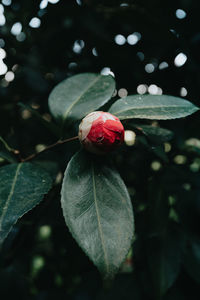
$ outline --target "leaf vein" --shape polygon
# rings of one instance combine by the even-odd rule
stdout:
[[[16,184],[18,176],[20,169],[22,166],[22,164],[19,164],[17,167],[16,171],[11,187],[11,189],[6,202],[4,207],[3,208],[3,212],[0,218],[0,233],[2,230],[2,222],[5,215],[8,209],[9,204],[12,198]]]
[[[161,109],[159,108],[163,109],[162,108],[166,109],[165,108],[169,109],[174,108],[180,108],[178,109],[183,108],[183,109],[187,108],[187,106],[173,105],[167,106],[162,105],[160,106],[143,106],[139,107],[135,106],[136,107],[132,106],[131,108],[125,109],[124,109],[113,113],[116,115],[122,113],[124,113],[128,111],[135,110],[148,110],[153,108],[154,109]]]
[[[74,219],[77,220],[87,213],[94,204],[95,203],[91,203],[91,205],[89,205],[89,207],[78,216]]]
[[[98,228],[99,232],[102,245],[104,256],[105,262],[107,273],[109,273],[109,269],[107,253],[106,252],[104,238],[101,226],[101,224],[98,208],[96,193],[96,186],[94,173],[94,169],[93,164],[91,164],[92,172],[93,189],[94,200],[96,212],[98,224]]]
[[[64,121],[67,117],[72,108],[75,106],[84,94],[85,93],[89,90],[92,86],[93,85],[98,81],[101,76],[102,75],[100,75],[96,77],[87,87],[79,96],[69,107],[65,112],[63,117]]]

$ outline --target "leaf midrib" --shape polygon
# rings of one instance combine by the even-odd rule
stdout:
[[[64,120],[66,119],[69,113],[72,109],[78,102],[85,93],[89,91],[88,90],[98,81],[98,79],[102,76],[100,75],[96,77],[87,87],[79,96],[68,108],[64,114],[63,119]]]
[[[133,106],[130,108],[122,110],[116,112],[112,112],[116,115],[120,113],[123,113],[127,111],[134,110],[144,110],[148,109],[146,110],[153,108],[153,109],[160,108],[180,108],[178,109],[183,108],[187,108],[186,104],[185,106],[175,105],[166,106],[162,105],[163,106],[151,106],[137,107],[133,107]]]
[[[17,166],[16,171],[11,187],[11,189],[6,202],[3,208],[3,210],[2,214],[0,218],[0,233],[2,230],[2,222],[7,212],[9,204],[12,198],[16,184],[19,172],[22,166],[22,163],[21,163]]]
[[[96,194],[96,185],[95,181],[94,168],[93,164],[91,164],[92,174],[93,190],[94,201],[96,213],[97,217],[98,229],[102,246],[106,268],[107,274],[109,273],[109,268],[108,259],[105,247],[105,243],[103,234],[101,226],[100,215],[99,215],[97,199]]]

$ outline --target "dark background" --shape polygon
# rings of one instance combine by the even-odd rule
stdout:
[[[129,190],[133,203],[136,230],[131,259],[124,264],[116,278],[107,288],[103,285],[99,273],[75,242],[66,228],[60,206],[60,189],[62,174],[71,156],[79,147],[78,142],[60,146],[42,155],[34,161],[48,170],[55,179],[55,185],[42,203],[18,222],[8,237],[0,254],[0,291],[1,299],[77,299],[162,299],[200,299],[200,152],[199,113],[183,119],[159,122],[159,126],[172,130],[175,137],[163,147],[158,139],[153,141],[138,133],[135,145],[131,147],[123,146],[117,154],[113,155],[117,167]],[[114,73],[118,90],[124,88],[131,94],[136,94],[138,85],[143,84],[148,86],[154,84],[161,88],[163,93],[180,97],[183,86],[187,91],[186,98],[199,107],[200,57],[200,32],[199,1],[183,0],[178,1],[110,0],[61,0],[54,4],[50,3],[44,8],[40,10],[40,1],[34,0],[4,0],[0,10],[4,7],[5,24],[0,27],[0,45],[6,52],[6,56],[3,60],[9,71],[14,73],[14,81],[4,74],[0,76],[0,135],[14,148],[19,150],[24,158],[39,149],[56,141],[56,137],[43,124],[40,119],[28,107],[22,108],[19,103],[29,105],[42,115],[44,119],[53,121],[48,110],[48,96],[53,87],[62,80],[77,73],[88,72],[101,72],[106,67]],[[141,39],[133,46],[126,41],[123,45],[116,44],[115,37],[120,34],[126,38],[135,32],[141,33]],[[174,59],[179,53],[183,53],[188,57],[186,63],[179,67],[175,66]],[[33,28],[28,24],[33,17],[38,17],[41,21],[39,28]],[[13,34],[10,29],[18,21],[22,26],[21,33]],[[177,8],[186,11],[186,17],[182,19],[176,17]],[[153,64],[154,72],[148,73],[145,69],[146,64]],[[75,126],[65,136],[73,136],[77,134]],[[167,61],[168,67],[160,70],[160,64]],[[0,165],[7,164],[5,160],[1,159]],[[143,121],[148,125],[152,122]],[[0,62],[0,72],[3,66]]]

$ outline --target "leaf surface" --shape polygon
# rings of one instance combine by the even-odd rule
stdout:
[[[122,120],[125,119],[130,119],[134,118],[143,119],[152,119],[163,120],[179,118],[187,116],[200,109],[194,105],[190,102],[184,99],[176,97],[165,95],[131,95],[116,101],[110,108],[109,112],[117,117]]]
[[[30,105],[22,103],[23,102],[19,102],[18,105],[23,109],[30,111],[32,115],[36,117],[38,121],[42,124],[51,132],[57,137],[60,137],[60,131],[59,127],[52,122],[45,120],[36,109],[33,109]]]
[[[155,299],[161,299],[166,292],[174,283],[178,276],[180,271],[181,263],[182,250],[184,247],[184,237],[181,231],[172,228],[161,237],[154,235],[149,241],[147,248],[147,255],[149,264],[150,272],[150,276],[154,287],[155,295]]]
[[[183,263],[186,270],[191,277],[199,283],[200,283],[200,239],[191,237],[188,242],[188,246],[185,251],[183,259]]]
[[[82,118],[89,113],[97,109],[105,104],[111,98],[113,93],[115,89],[115,82],[112,76],[104,76],[99,74],[93,73],[83,73],[71,77],[63,81],[54,88],[49,97],[49,107],[52,114],[55,118],[64,122],[68,119],[68,122],[75,121]]]
[[[49,175],[41,168],[30,163],[21,163],[17,164],[6,165],[0,169],[0,233],[0,246],[4,240],[17,220],[39,203],[42,199],[43,195],[47,193],[51,186],[51,179]]]
[[[131,124],[131,126],[133,129],[135,128],[140,131],[148,137],[150,141],[156,144],[160,144],[161,143],[166,142],[172,139],[174,134],[173,132],[167,129],[159,127],[149,125],[145,125],[141,124],[137,125]]]
[[[95,156],[89,154],[84,151],[80,151],[72,158],[66,170],[63,182],[61,202],[64,216],[66,223],[70,230],[73,236],[81,247],[98,268],[105,277],[112,277],[117,271],[127,254],[132,242],[134,223],[131,202],[126,188],[117,171],[113,169],[108,165],[102,162],[102,159],[95,158]]]

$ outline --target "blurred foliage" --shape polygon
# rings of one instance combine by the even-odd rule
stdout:
[[[34,162],[48,171],[55,180],[55,185],[40,206],[31,211],[16,224],[1,250],[0,261],[0,293],[2,298],[10,299],[14,297],[21,299],[87,299],[170,299],[193,300],[200,298],[200,162],[199,131],[200,123],[199,112],[194,115],[180,120],[158,122],[160,126],[174,132],[174,138],[163,145],[153,142],[138,130],[135,145],[129,147],[124,145],[118,153],[113,155],[116,165],[130,192],[135,213],[136,233],[132,257],[129,261],[131,268],[122,267],[121,272],[109,287],[104,286],[96,269],[75,242],[66,228],[60,206],[60,185],[63,171],[72,154],[80,147],[78,142],[58,146],[53,150],[40,155]],[[3,60],[9,71],[14,72],[15,77],[13,81],[7,81],[5,75],[0,76],[0,134],[12,149],[19,149],[23,157],[28,156],[42,145],[48,145],[56,141],[56,124],[49,114],[47,102],[48,96],[53,87],[66,77],[83,72],[99,72],[106,67],[114,72],[117,84],[117,90],[124,88],[131,94],[135,94],[139,84],[155,84],[161,88],[164,94],[180,96],[180,90],[183,86],[187,91],[187,98],[199,107],[200,61],[199,0],[180,0],[164,2],[156,0],[149,1],[89,0],[71,0],[49,1],[48,6],[40,10],[41,1],[34,0],[3,0],[1,6],[7,22],[0,26],[0,45],[6,52],[6,56]],[[127,44],[119,45],[115,42],[116,35],[120,34],[126,37],[135,32],[141,33],[141,40],[134,45]],[[7,160],[12,162],[15,158],[9,151],[5,153],[5,144],[0,141],[1,166],[5,165]],[[187,62],[181,67],[174,66],[174,58],[181,52],[187,56]],[[23,34],[13,35],[10,30],[15,22],[21,22]],[[37,28],[30,27],[29,22],[34,17],[41,19],[41,25]],[[179,20],[176,16],[176,9],[183,9],[187,14],[185,18]],[[73,126],[66,133],[67,138],[77,134],[77,127]],[[146,64],[153,64],[155,70],[149,74],[145,69]],[[159,69],[159,64],[164,61],[168,63],[168,68]],[[125,126],[130,126],[128,121]],[[150,125],[151,121],[144,124]]]

